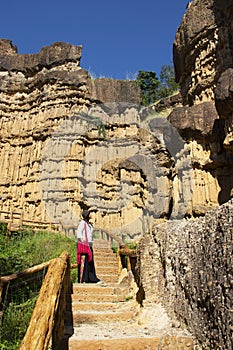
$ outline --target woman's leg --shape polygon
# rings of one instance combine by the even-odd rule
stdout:
[[[81,283],[89,283],[89,268],[88,257],[86,254],[84,258],[84,263],[83,267],[82,276]]]
[[[85,282],[84,278],[83,274],[84,276],[85,264],[86,256],[82,255],[80,259],[81,261],[79,265],[78,263],[78,283],[82,283]]]

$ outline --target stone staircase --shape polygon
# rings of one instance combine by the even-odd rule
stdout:
[[[74,284],[71,297],[71,302],[68,306],[66,321],[67,345],[64,349],[75,350],[105,350],[109,349],[113,350],[126,349],[126,350],[157,349],[191,350],[194,349],[193,341],[191,337],[183,331],[174,329],[162,305],[157,305],[152,308],[141,308],[136,301],[136,295],[137,287],[134,281],[132,273],[124,270],[120,277],[118,261],[111,248],[106,241],[96,240],[94,248],[94,254],[97,276],[105,283],[101,284]]]

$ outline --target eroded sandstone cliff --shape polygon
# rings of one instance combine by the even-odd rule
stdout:
[[[83,48],[64,43],[55,43],[48,47],[43,47],[38,54],[18,54],[17,49],[10,40],[2,39],[0,43],[0,106],[1,128],[0,132],[1,140],[1,168],[2,174],[0,183],[2,219],[11,220],[7,213],[14,212],[18,213],[22,220],[50,221],[67,224],[73,222],[74,217],[79,216],[81,210],[90,204],[80,195],[78,180],[78,169],[84,158],[86,152],[100,140],[95,131],[101,126],[97,125],[100,119],[92,121],[83,130],[82,119],[79,112],[85,113],[94,104],[103,102],[110,103],[118,101],[137,104],[140,100],[140,94],[135,82],[117,81],[106,79],[92,80],[86,71],[80,67],[81,52]],[[69,141],[69,132],[66,128],[66,121],[74,124],[68,126],[72,131],[69,155],[63,154],[65,159],[60,159],[61,166],[65,163],[65,174],[56,174],[59,154]],[[54,153],[50,160],[50,170],[42,176],[43,164],[42,160],[51,149]],[[56,130],[62,131],[58,138],[57,144],[53,145],[53,137]],[[43,195],[43,182],[47,179],[46,185],[52,188]],[[95,136],[88,137],[86,134],[93,129],[97,138],[95,142]],[[57,189],[55,185],[62,178],[61,188]],[[59,196],[59,192],[63,192],[63,197]],[[70,117],[77,116],[76,121]],[[119,215],[117,210],[114,215]],[[110,155],[107,159],[112,159]]]
[[[1,168],[2,176],[0,181],[1,201],[1,218],[11,220],[8,213],[16,212],[21,220],[34,220],[40,222],[55,222],[62,226],[77,226],[81,209],[88,207],[96,211],[95,220],[97,226],[114,230],[122,237],[134,239],[149,230],[154,219],[160,217],[182,217],[192,214],[192,197],[191,193],[192,171],[191,159],[186,146],[176,129],[164,118],[152,111],[142,110],[138,104],[140,93],[135,82],[100,79],[92,80],[86,71],[80,68],[81,48],[63,43],[56,43],[43,49],[37,54],[17,54],[17,48],[8,40],[0,40],[0,47]]]
[[[205,0],[205,1],[193,0],[190,5],[177,32],[173,48],[176,77],[180,84],[182,97],[184,106],[173,111],[169,117],[170,122],[179,130],[182,136],[188,142],[193,158],[193,163],[196,193],[194,200],[194,212],[199,213],[203,212],[203,205],[210,208],[213,202],[223,203],[230,198],[233,186],[232,169],[232,131],[233,126],[232,111],[231,80],[232,54],[232,15],[233,5],[232,1]]]
[[[233,126],[232,111],[232,57],[233,55],[232,18],[233,5],[231,0],[208,0],[204,1],[194,0],[190,5],[177,32],[173,50],[177,81],[180,83],[183,100],[183,104],[191,106],[200,103],[213,101],[220,118],[224,119],[225,135],[224,145],[228,150],[233,151],[232,139],[233,135],[232,130]]]

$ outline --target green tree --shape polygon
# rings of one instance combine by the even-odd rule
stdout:
[[[158,91],[158,89],[160,84],[157,76],[155,72],[151,71],[146,71],[140,70],[138,73],[137,77],[137,81],[142,93],[142,105],[147,106],[152,103],[159,98]]]
[[[136,79],[141,90],[142,96],[142,105],[147,106],[159,99],[172,95],[175,92],[179,90],[179,85],[175,81],[175,75],[173,66],[169,65],[162,65],[160,73],[160,78],[159,80],[155,72],[151,71],[145,71],[141,70],[139,71]]]
[[[160,98],[166,97],[173,94],[174,92],[179,90],[179,86],[175,81],[175,75],[173,66],[169,65],[164,65],[161,67],[160,76],[160,81],[159,94]]]

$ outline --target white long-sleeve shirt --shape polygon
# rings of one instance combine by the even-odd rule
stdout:
[[[81,220],[78,227],[77,232],[77,238],[80,239],[82,240],[80,241],[84,241],[86,240],[85,233],[85,224],[86,226],[87,238],[89,243],[92,243],[93,241],[93,226],[89,223],[88,223],[83,220]]]

